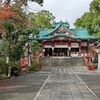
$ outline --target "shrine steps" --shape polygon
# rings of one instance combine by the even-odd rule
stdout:
[[[48,67],[58,67],[56,66],[60,67],[58,66],[67,67],[76,67],[85,66],[84,60],[83,57],[43,57],[41,58],[42,64],[42,68],[43,66]]]

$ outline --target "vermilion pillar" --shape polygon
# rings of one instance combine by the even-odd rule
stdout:
[[[44,41],[42,41],[42,56],[44,56],[45,49],[44,48]]]
[[[81,41],[79,41],[79,56],[81,56]]]
[[[71,56],[71,43],[69,41],[68,46],[68,56]]]
[[[87,40],[87,55],[89,52],[89,42]]]
[[[54,54],[54,47],[52,45],[52,57]]]
[[[54,39],[52,39],[52,57],[54,54],[54,48],[55,42],[54,44]]]

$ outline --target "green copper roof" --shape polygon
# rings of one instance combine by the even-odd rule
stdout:
[[[99,37],[89,36],[81,36],[83,37],[79,36],[72,36],[62,33],[58,34],[56,34],[52,36],[47,37],[49,36],[40,37],[36,36],[38,37],[32,37],[29,39],[40,40],[48,40],[54,38],[60,37],[64,37],[73,39],[78,40],[76,39],[81,40],[87,40],[100,39]]]
[[[53,29],[43,29],[41,30],[40,31],[39,36],[41,37],[47,35],[53,31]]]
[[[56,25],[55,26],[54,30],[53,28],[51,29],[41,29],[39,34],[37,36],[29,38],[31,39],[40,40],[45,40],[43,39],[47,40],[45,39],[50,39],[58,37],[63,37],[75,39],[79,39],[83,40],[92,39],[90,40],[95,39],[100,39],[100,37],[89,36],[88,32],[86,28],[80,28],[70,29],[68,25],[70,24],[61,22],[57,23],[52,25]],[[56,32],[57,29],[59,29],[59,27],[63,27],[66,31],[72,34],[74,35],[72,35],[66,34],[62,32],[57,33],[53,35],[52,33]]]
[[[86,28],[81,28],[77,29],[70,29],[71,32],[76,35],[81,36],[89,36],[88,32]]]
[[[68,22],[65,22],[62,21],[58,22],[54,22],[52,25],[53,28],[56,28],[59,24],[65,26],[63,27],[69,28],[70,26]]]

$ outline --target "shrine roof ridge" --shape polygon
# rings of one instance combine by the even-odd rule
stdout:
[[[38,34],[41,38],[41,36],[46,36],[51,34],[57,30],[58,28],[62,26],[63,27],[69,32],[75,35],[81,36],[79,35],[83,36],[86,35],[84,36],[89,36],[88,32],[86,28],[79,28],[71,29],[67,28],[63,25],[60,23],[59,23],[57,27],[55,29],[51,28],[53,29],[44,29],[40,30],[40,33]]]
[[[35,38],[33,37],[29,39],[40,40],[46,40],[54,38],[61,37],[69,38],[77,40],[77,39],[80,40],[88,40],[92,39],[90,40],[95,39],[100,39],[100,37],[88,36],[83,36],[85,37],[81,36],[83,37],[79,36],[72,36],[65,34],[61,34],[63,33],[60,34],[56,34],[52,36],[47,37],[49,36],[40,37],[38,36]]]
[[[100,37],[90,36],[88,33],[88,32],[87,28],[73,28],[65,27],[68,25],[64,25],[67,23],[60,22],[58,23],[56,23],[56,27],[55,28],[47,29],[40,29],[40,33],[34,37],[29,38],[31,39],[40,40],[52,39],[53,38],[60,37],[64,37],[74,39],[80,39],[81,41],[81,39],[85,40],[89,39],[93,40],[91,39],[100,39]],[[60,27],[62,27],[70,34],[67,34],[63,32],[59,32],[56,34],[52,34],[57,32],[57,29],[58,31]]]

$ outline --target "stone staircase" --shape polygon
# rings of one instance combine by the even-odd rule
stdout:
[[[45,66],[50,67],[58,67],[56,66],[60,67],[58,66],[67,67],[76,67],[85,66],[84,60],[83,57],[42,57],[41,59],[42,63],[42,67],[43,66],[47,67]]]

